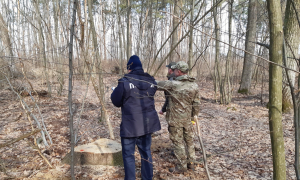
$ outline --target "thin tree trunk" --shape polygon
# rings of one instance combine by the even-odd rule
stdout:
[[[51,96],[51,87],[49,79],[47,63],[46,50],[45,43],[45,39],[43,34],[42,23],[41,14],[39,10],[38,4],[38,0],[32,0],[34,1],[35,9],[37,14],[37,18],[39,35],[39,39],[41,48],[40,49],[40,53],[42,54],[43,58],[44,71],[46,79],[46,81],[48,89],[48,92]]]
[[[75,26],[76,11],[77,7],[78,0],[75,0],[73,6],[73,11],[72,22],[70,32],[69,52],[69,85],[68,102],[69,106],[70,122],[70,126],[71,144],[71,176],[72,180],[75,180],[74,167],[74,153],[75,139],[73,127],[73,113],[72,104],[73,106],[72,99],[72,88],[73,64],[72,60],[73,56],[73,38]]]
[[[98,63],[99,70],[99,92],[97,92],[98,90],[96,89],[95,88],[96,93],[99,93],[100,95],[99,100],[101,104],[101,118],[103,121],[104,119],[107,124],[108,125],[111,139],[114,139],[114,136],[112,127],[110,122],[109,119],[105,105],[105,99],[104,86],[102,73],[101,66],[101,61],[99,58],[99,53],[98,48],[97,37],[95,29],[93,17],[92,12],[92,0],[88,0],[89,16],[90,24],[90,28],[92,33],[92,37],[93,41],[94,51],[96,55],[96,60],[99,60],[99,65]]]
[[[173,20],[172,22],[173,26],[173,30],[171,42],[171,47],[170,49],[176,48],[176,44],[178,43],[178,32],[177,28],[179,24],[179,21],[178,17],[180,17],[179,6],[179,1],[181,0],[174,0],[174,7],[173,14],[176,16],[173,16]],[[176,52],[173,50],[170,55],[170,62],[175,62],[176,59],[178,59],[178,56],[176,56]]]
[[[55,35],[56,43],[59,44],[58,39],[59,41],[58,28],[58,15],[59,9],[58,11],[59,7],[59,3],[58,0],[54,1],[56,2],[53,2],[53,11],[54,27],[54,31]]]
[[[144,13],[145,9],[145,4],[147,4],[143,1],[145,0],[142,0],[141,3],[141,10],[139,20],[139,27],[137,43],[137,51],[136,49],[137,54],[140,54],[140,52],[142,48],[141,45],[142,47],[142,38],[144,23],[146,21],[148,9],[145,16],[145,20],[143,23],[143,15],[145,12]]]
[[[117,11],[116,9],[117,17],[117,24],[118,22],[117,28],[119,43],[119,50],[120,66],[121,66],[120,69],[120,74],[121,76],[124,72],[124,64],[123,57],[124,59],[123,55],[124,57],[122,42],[122,34],[123,34],[121,30],[122,28],[123,30],[121,23],[122,23],[121,20],[119,12],[119,4],[118,0],[116,0],[116,5]]]
[[[103,39],[103,43],[104,49],[103,47],[104,55],[104,60],[108,61],[107,60],[106,51],[106,46],[105,48],[106,44],[106,27],[105,18],[105,14],[103,12],[103,4],[101,5],[102,11],[101,11],[102,13],[101,14],[102,18],[101,16],[102,22],[103,36],[102,35]],[[113,27],[112,29],[114,29]]]
[[[146,55],[145,59],[149,59],[148,60],[147,68],[148,67],[150,66],[150,62],[153,56],[153,48],[154,44],[153,39],[155,35],[154,34],[155,29],[156,25],[156,18],[153,22],[153,14],[156,14],[154,13],[153,12],[153,3],[154,2],[150,1],[148,13],[149,18],[148,18],[149,20],[147,24],[148,24],[148,28],[146,29],[147,35],[147,42],[144,44],[146,44],[146,48],[143,48],[147,55]],[[144,39],[143,37],[142,35],[142,39]]]
[[[220,45],[219,41],[220,37],[220,29],[218,19],[218,11],[217,13],[218,7],[214,8],[213,12],[215,27],[215,39],[216,37],[215,46],[215,56],[214,73],[214,84],[215,98],[217,102],[217,96],[218,88],[220,85],[220,80],[221,82],[220,75],[219,59],[220,53]],[[214,0],[214,5],[216,4],[216,0]]]
[[[284,143],[282,124],[282,68],[274,64],[270,64],[269,69],[269,121],[271,141],[272,146],[273,168],[273,179],[278,180],[286,180],[286,171]],[[270,60],[281,65],[282,63],[283,37],[283,27],[280,1],[276,0],[267,0],[267,5],[269,18],[270,36],[270,48],[269,50]]]
[[[59,97],[60,96],[61,96],[63,91],[64,83],[63,65],[62,56],[58,49],[56,49],[55,52],[56,52],[56,56],[58,60],[57,59],[59,70],[58,78],[59,87],[57,91]],[[60,5],[58,0],[56,0],[55,3],[55,5],[53,4],[54,21],[55,33],[56,44],[60,44],[59,32],[58,21],[60,18],[60,12],[61,10]],[[63,28],[62,26],[61,28]]]
[[[132,45],[131,30],[131,0],[127,0],[127,9],[128,7],[127,12],[127,60],[129,60],[129,59],[132,54],[131,55],[132,51]]]
[[[27,45],[25,40],[26,34],[25,36],[26,32],[25,30],[26,28],[26,23],[24,23],[22,29],[23,27],[22,34],[22,38],[23,36],[22,41],[23,41],[22,44],[23,53],[24,57],[27,57],[26,47]],[[25,12],[25,6],[26,8],[25,3],[23,0],[23,10],[21,11]],[[29,30],[30,29],[27,29],[27,33]],[[23,21],[25,19],[23,16]]]
[[[228,10],[229,8],[229,22],[228,26],[229,32],[229,44],[227,56],[226,60],[225,71],[225,76],[221,83],[220,92],[220,100],[221,104],[229,104],[231,101],[232,92],[231,91],[231,84],[230,80],[231,76],[229,75],[233,74],[231,72],[232,46],[232,41],[231,37],[232,29],[232,12],[233,0],[230,0],[229,3]]]
[[[159,54],[171,36],[173,36],[173,33],[176,33],[174,32],[178,30],[176,29],[179,25],[178,23],[175,29],[174,27],[173,29],[169,36],[165,41],[156,54],[149,70],[146,71],[149,73],[150,73]],[[155,76],[158,71],[161,67],[162,65],[167,59],[171,54],[172,52],[179,44],[189,33],[189,31],[173,46],[175,47],[172,47],[166,57],[167,58],[164,58],[154,73],[153,76]],[[211,9],[206,12],[200,19],[196,20],[198,16],[195,19],[193,24],[195,25],[211,11],[216,5],[214,5]],[[181,22],[188,14],[191,10],[186,13],[186,15],[179,21]],[[218,1],[217,5],[223,1],[224,0],[219,0],[221,1]],[[197,5],[201,0],[194,4]]]
[[[20,16],[20,2],[21,1],[17,0],[17,30],[18,34],[17,37],[18,45],[17,49],[21,49],[21,36],[22,33],[21,32]],[[23,56],[23,51],[21,50],[22,54]],[[24,32],[23,30],[22,32]]]
[[[193,26],[192,28],[193,24],[194,8],[195,3],[194,0],[192,0],[191,7],[191,15],[190,22],[192,26],[188,27],[190,28],[189,45],[188,61],[189,68],[193,67],[192,66],[193,52]],[[187,71],[189,72],[189,74],[190,76],[192,72],[191,71]]]
[[[9,56],[9,60],[8,64],[11,66],[8,66],[8,70],[9,70],[11,76],[14,76],[15,72],[15,67],[14,63],[13,54],[12,45],[9,33],[9,30],[7,25],[3,18],[3,17],[0,11],[0,36],[4,46],[5,46],[4,48],[6,51],[7,56]]]

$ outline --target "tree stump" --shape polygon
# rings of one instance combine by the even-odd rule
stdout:
[[[103,138],[101,139],[95,141],[95,142],[75,147],[74,152],[74,161],[75,165],[100,165],[123,166],[122,151],[122,149],[121,144],[115,141],[109,139],[105,139]],[[62,159],[62,163],[70,164],[71,159],[70,158],[70,152]]]

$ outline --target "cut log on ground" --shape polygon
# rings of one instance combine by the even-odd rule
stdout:
[[[123,166],[122,151],[121,144],[115,141],[109,139],[105,139],[103,138],[91,143],[75,147],[74,152],[74,161],[75,165],[98,165]],[[63,158],[62,163],[70,164],[70,153],[69,153]]]

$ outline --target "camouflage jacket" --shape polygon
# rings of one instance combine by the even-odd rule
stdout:
[[[187,123],[191,123],[191,119],[194,115],[198,115],[199,111],[200,100],[199,93],[199,89],[198,85],[194,82],[195,78],[190,77],[187,75],[183,75],[176,78],[172,81],[157,81],[158,90],[167,90],[171,94],[168,99],[170,104],[167,106],[167,110],[166,119],[169,125],[169,126],[182,127]]]
[[[166,112],[167,111],[167,107],[169,103],[168,102],[168,98],[170,94],[169,95],[168,91],[164,91],[165,97],[165,102],[161,110],[162,112]],[[167,76],[168,80],[171,81],[175,79],[176,78],[174,74],[175,73],[172,74]]]

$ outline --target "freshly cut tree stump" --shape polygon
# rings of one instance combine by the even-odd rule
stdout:
[[[75,165],[100,165],[123,166],[122,151],[122,149],[121,144],[115,141],[109,139],[105,139],[103,138],[91,143],[75,147],[74,152],[74,161]],[[63,158],[62,162],[68,164],[70,164],[71,159],[70,158],[70,153],[69,153]]]

